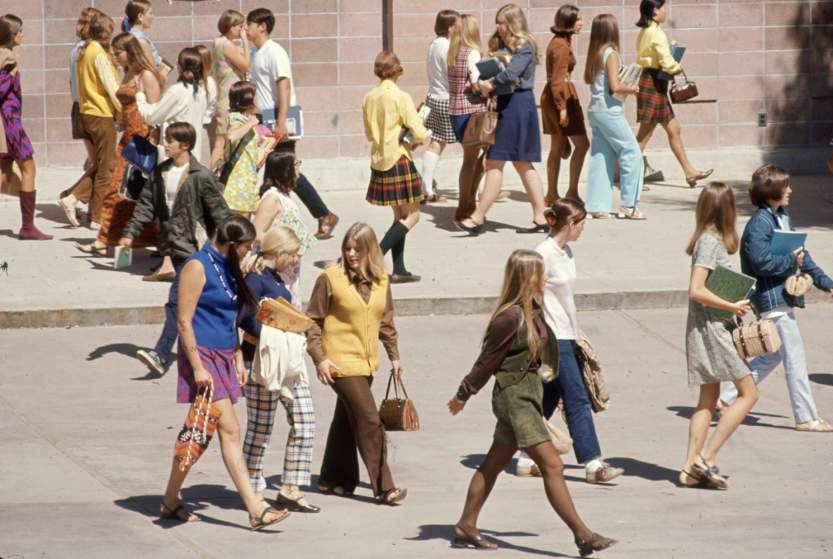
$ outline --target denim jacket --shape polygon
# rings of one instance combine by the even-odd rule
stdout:
[[[783,206],[774,211],[768,204],[761,204],[747,224],[742,236],[740,258],[743,273],[753,276],[757,281],[751,300],[759,312],[763,313],[781,306],[804,307],[804,297],[794,297],[784,292],[784,285],[787,278],[796,273],[797,260],[795,254],[782,255],[776,256],[771,253],[771,241],[775,230],[780,228],[776,214],[783,219],[789,215]],[[801,271],[810,275],[816,287],[826,291],[833,289],[833,281],[812,259],[809,253],[806,249]],[[789,226],[790,230],[795,230],[790,220]]]
[[[526,42],[517,52],[514,52],[508,66],[494,78],[495,89],[492,94],[497,96],[510,94],[517,90],[531,90],[534,88],[535,76],[536,54],[535,49],[530,42]]]

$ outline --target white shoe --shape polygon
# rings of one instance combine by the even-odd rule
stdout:
[[[76,208],[76,200],[74,196],[70,195],[59,199],[58,204],[65,213],[71,227],[75,228],[79,227],[80,224],[77,217]]]
[[[540,471],[538,467],[535,463],[528,459],[519,459],[516,465],[515,475],[519,477],[541,477]]]

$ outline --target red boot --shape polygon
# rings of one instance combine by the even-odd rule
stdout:
[[[43,234],[33,223],[36,195],[35,191],[27,192],[20,191],[20,206],[21,210],[22,226],[17,237],[21,240],[49,240],[54,238],[50,235]]]

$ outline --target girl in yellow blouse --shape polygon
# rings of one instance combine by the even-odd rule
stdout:
[[[374,73],[382,81],[364,97],[362,104],[366,139],[371,143],[371,177],[366,200],[373,205],[392,206],[394,221],[379,244],[383,255],[391,250],[393,259],[393,273],[390,277],[391,283],[402,283],[419,281],[420,277],[407,271],[404,262],[404,250],[406,234],[419,222],[419,204],[423,197],[422,180],[413,163],[411,148],[423,142],[430,136],[415,108],[410,96],[395,84],[404,71],[396,54],[390,51],[383,51],[375,58]],[[404,129],[408,129],[412,138],[410,145],[399,140]]]
[[[667,20],[666,0],[642,0],[640,4],[640,19],[636,25],[641,28],[636,45],[637,61],[643,68],[638,87],[637,100],[637,121],[641,124],[636,137],[643,152],[652,135],[657,124],[661,125],[666,131],[671,149],[683,169],[689,187],[695,187],[697,182],[710,176],[714,170],[699,171],[693,167],[687,156],[681,137],[681,126],[676,118],[668,96],[669,80],[664,78],[661,73],[673,75],[680,73],[682,69],[680,64],[672,57],[668,38],[659,26]],[[643,156],[645,167],[645,182],[650,182],[663,180],[662,173],[651,168]]]

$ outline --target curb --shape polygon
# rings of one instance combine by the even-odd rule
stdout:
[[[0,311],[0,329],[89,327],[94,326],[127,326],[149,324],[161,324],[164,320],[164,306],[140,306],[136,307],[120,307],[57,309],[42,309],[11,311]],[[687,290],[655,290],[647,291],[584,293],[575,294],[577,310],[586,311],[681,308],[688,304]],[[489,314],[495,309],[497,297],[464,297],[460,298],[404,298],[395,300],[396,316],[458,315]],[[806,296],[806,302],[812,304],[826,302],[833,302],[833,298],[815,289],[811,295]]]

